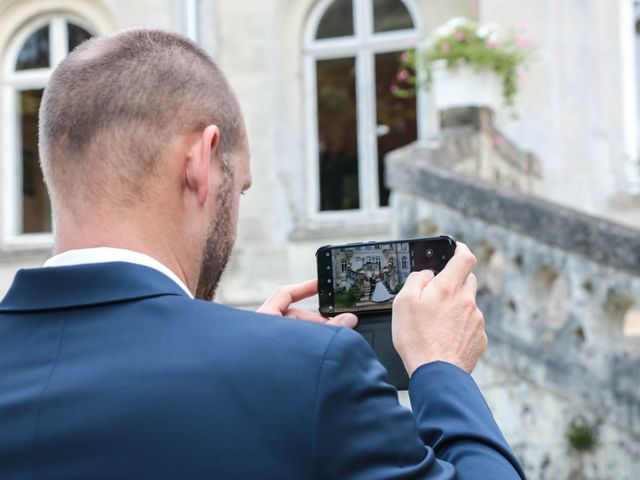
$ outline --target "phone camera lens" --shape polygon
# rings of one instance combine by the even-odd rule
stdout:
[[[434,253],[433,249],[427,249],[425,252],[425,253],[428,259],[429,258],[433,257]]]

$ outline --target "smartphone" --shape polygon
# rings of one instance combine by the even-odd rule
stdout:
[[[318,280],[319,310],[322,315],[331,316],[346,312],[350,312],[360,315],[368,313],[390,312],[395,295],[400,291],[411,271],[429,270],[439,273],[455,253],[456,241],[450,236],[437,237],[378,242],[353,243],[342,245],[330,245],[319,248],[316,253]]]

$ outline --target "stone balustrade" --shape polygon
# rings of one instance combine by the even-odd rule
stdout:
[[[473,143],[465,142],[445,128],[431,143],[409,145],[387,156],[387,184],[392,190],[391,205],[396,239],[447,233],[468,244],[478,258],[479,304],[485,314],[490,346],[475,376],[483,389],[503,430],[522,458],[530,478],[632,479],[640,469],[640,232],[541,200],[521,190],[519,192],[448,166],[459,162],[459,157],[448,160],[442,152],[458,153],[457,145],[467,145],[466,157],[474,158]],[[582,423],[590,427],[598,442],[590,451],[582,451],[567,441],[567,434]],[[478,128],[472,128],[465,135],[478,135]],[[527,175],[527,169],[519,169],[520,175]],[[487,155],[477,150],[476,157]]]

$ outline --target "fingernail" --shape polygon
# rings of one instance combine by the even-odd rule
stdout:
[[[357,324],[358,321],[357,316],[351,313],[345,313],[340,316],[340,318],[339,322],[341,326],[350,328],[354,328]]]

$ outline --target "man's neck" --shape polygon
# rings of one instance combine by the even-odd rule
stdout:
[[[197,265],[187,265],[181,256],[181,251],[184,251],[185,246],[179,249],[174,248],[165,231],[161,233],[151,225],[146,225],[144,234],[138,233],[139,225],[136,229],[126,227],[126,223],[120,222],[109,223],[105,221],[103,225],[90,225],[83,223],[82,228],[66,228],[62,223],[55,233],[54,255],[73,250],[101,247],[108,247],[128,250],[146,255],[160,262],[174,273],[187,287],[194,294],[196,290],[198,277]]]

